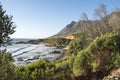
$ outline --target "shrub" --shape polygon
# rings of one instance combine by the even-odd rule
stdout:
[[[96,72],[102,70],[104,71],[109,70],[114,67],[119,67],[120,65],[120,44],[119,39],[120,41],[120,35],[117,33],[108,33],[104,35],[102,35],[99,37],[95,38],[93,42],[85,49],[79,52],[76,58],[75,59],[73,67],[73,71],[76,76],[80,75],[84,75],[88,73],[89,71],[92,72]]]

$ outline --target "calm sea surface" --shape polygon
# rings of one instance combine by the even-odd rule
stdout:
[[[34,40],[33,39],[23,38],[12,38],[13,42],[22,42],[20,41],[26,42],[30,40]]]

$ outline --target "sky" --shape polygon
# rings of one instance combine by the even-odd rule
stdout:
[[[62,29],[68,24],[72,21],[79,21],[83,12],[85,12],[88,16],[90,18],[94,18],[92,17],[94,12],[94,11],[101,3],[106,5],[108,9],[108,11],[112,11],[116,8],[120,8],[120,0],[0,0],[1,4],[3,5],[3,9],[6,10],[6,14],[14,16],[13,17],[13,21],[17,26],[15,30],[17,31],[10,37],[15,38],[46,38],[53,35],[57,33]]]

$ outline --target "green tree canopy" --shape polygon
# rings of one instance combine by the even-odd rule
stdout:
[[[3,9],[1,3],[0,6],[0,47],[10,42],[11,41],[10,36],[10,35],[14,33],[15,32],[14,28],[15,30],[16,26],[12,20],[12,16],[7,15],[5,10]]]

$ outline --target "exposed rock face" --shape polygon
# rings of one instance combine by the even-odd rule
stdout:
[[[67,39],[71,39],[71,40],[76,38],[74,37],[76,36],[71,35],[64,37]]]
[[[114,70],[107,76],[102,79],[105,80],[120,80],[120,68],[116,70]]]

